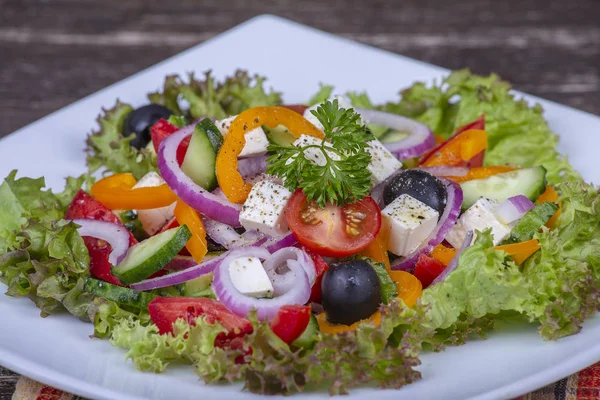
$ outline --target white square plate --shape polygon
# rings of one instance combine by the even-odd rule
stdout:
[[[446,70],[353,42],[272,16],[262,16],[253,19],[219,36],[77,102],[21,129],[0,141],[0,176],[6,176],[11,169],[19,169],[19,176],[46,176],[48,185],[59,190],[63,185],[63,177],[85,172],[84,137],[93,127],[101,107],[111,106],[117,97],[135,105],[144,104],[146,93],[159,88],[166,74],[213,69],[217,77],[223,77],[239,67],[269,77],[268,84],[283,92],[287,102],[303,102],[317,90],[319,81],[334,84],[337,91],[366,90],[375,102],[397,99],[397,91],[417,80],[431,81],[447,74]],[[124,352],[103,341],[89,338],[93,328],[67,315],[52,316],[42,320],[32,301],[0,295],[0,364],[15,371],[56,387],[94,399],[242,399],[259,397],[240,390],[242,386],[204,386],[188,367],[173,368],[161,375],[139,373],[124,358]],[[596,317],[588,321],[581,333],[555,342],[543,342],[533,326],[512,327],[495,333],[486,341],[477,341],[436,354],[423,354],[420,369],[423,379],[398,391],[367,389],[354,390],[349,397],[359,399],[370,395],[382,399],[493,399],[514,397],[560,379],[600,360],[600,318]],[[600,118],[560,105],[528,96],[530,100],[541,101],[553,130],[569,140],[561,140],[560,149],[587,180],[600,183],[600,170],[596,156],[600,143]],[[297,394],[293,398],[328,398],[326,393]]]

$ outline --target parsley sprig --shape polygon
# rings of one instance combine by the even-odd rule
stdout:
[[[367,167],[372,157],[367,151],[368,143],[373,137],[368,132],[359,115],[352,109],[340,108],[337,100],[326,102],[311,112],[321,122],[326,139],[318,144],[309,144],[302,146],[292,146],[270,145],[268,149],[272,154],[268,159],[267,173],[275,175],[282,179],[286,187],[291,191],[301,188],[308,199],[315,200],[320,207],[324,207],[327,202],[342,206],[359,200],[369,194],[371,187],[370,173]],[[309,149],[314,149],[323,156],[324,162],[317,163],[309,158]]]

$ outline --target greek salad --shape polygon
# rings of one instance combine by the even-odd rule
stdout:
[[[63,192],[46,191],[43,178],[17,178],[14,170],[0,186],[0,279],[7,287],[6,295],[29,297],[45,316],[65,311],[93,324],[94,335],[126,350],[126,356],[138,370],[160,372],[173,363],[189,363],[206,383],[244,381],[246,391],[273,394],[325,389],[334,395],[365,384],[397,389],[420,378],[418,354],[484,337],[498,321],[519,319],[536,325],[543,340],[554,340],[579,332],[582,322],[597,311],[600,282],[600,202],[597,188],[585,183],[555,148],[558,140],[544,120],[541,108],[514,97],[508,84],[496,76],[482,77],[465,70],[452,73],[439,85],[418,83],[402,91],[398,101],[374,105],[366,93],[339,93],[326,84],[305,104],[286,104],[279,93],[265,89],[264,78],[241,71],[219,83],[208,72],[204,78],[168,76],[162,90],[148,95],[149,103],[137,108],[120,102],[99,116],[99,127],[86,140],[88,174],[68,178]]]

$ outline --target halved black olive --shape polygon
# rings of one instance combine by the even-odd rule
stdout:
[[[155,104],[149,104],[136,109],[129,114],[123,128],[123,136],[127,137],[134,133],[136,135],[130,143],[131,146],[140,149],[146,147],[151,140],[150,133],[150,129],[160,118],[168,119],[173,113],[167,108],[161,105]]]
[[[446,205],[447,195],[447,191],[443,183],[437,178],[426,171],[415,169],[409,169],[391,178],[384,188],[383,199],[386,206],[392,202],[402,194],[406,194],[426,204],[432,208],[438,211],[441,217]]]

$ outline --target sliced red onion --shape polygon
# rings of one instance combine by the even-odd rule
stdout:
[[[495,216],[504,224],[509,225],[519,220],[529,211],[535,207],[532,201],[523,195],[520,195],[509,198],[495,207],[494,212]]]
[[[243,178],[247,179],[263,173],[267,170],[267,155],[262,155],[238,160],[238,171]]]
[[[469,171],[469,167],[457,166],[438,166],[422,167],[422,166],[416,168],[427,172],[434,176],[441,177],[457,176],[462,177],[467,175]]]
[[[112,250],[109,256],[109,262],[113,265],[119,264],[125,256],[129,247],[130,233],[125,227],[109,222],[97,220],[85,219],[75,219],[71,221],[80,226],[77,230],[80,236],[85,236],[92,237],[106,241],[111,245]]]
[[[279,250],[271,254],[271,255],[264,264],[265,270],[270,271],[276,271],[283,263],[291,261],[299,262],[305,271],[311,286],[316,281],[316,272],[314,263],[309,255],[299,248],[293,247],[287,247]]]
[[[404,171],[401,167],[394,172],[387,178],[382,182],[373,187],[371,191],[371,196],[375,201],[382,210],[385,206],[383,199],[384,190],[386,185],[398,174]]]
[[[236,315],[244,317],[253,309],[257,309],[257,315],[260,320],[269,320],[276,316],[281,306],[293,304],[306,304],[310,297],[311,288],[308,278],[304,269],[299,262],[292,262],[288,263],[289,273],[295,274],[296,280],[294,285],[288,284],[285,286],[287,290],[280,295],[272,298],[256,298],[244,295],[234,286],[229,273],[229,268],[232,261],[240,257],[251,256],[262,258],[269,258],[269,252],[263,248],[252,248],[248,247],[231,251],[229,255],[214,272],[214,277],[212,287],[216,297],[220,301],[231,311]],[[253,254],[244,253],[244,250],[253,249]]]
[[[434,279],[430,285],[431,286],[438,283],[443,281],[449,274],[457,268],[459,259],[460,256],[465,249],[470,246],[474,235],[473,231],[468,231],[465,236],[465,238],[461,246],[456,253],[450,262],[442,272]]]
[[[407,159],[417,157],[422,155],[436,145],[435,137],[429,128],[425,125],[419,122],[399,115],[373,110],[358,108],[354,109],[369,123],[384,126],[399,131],[410,132],[408,136],[397,142],[385,143],[384,146],[399,159]]]
[[[391,263],[391,268],[395,270],[412,270],[416,263],[420,254],[429,254],[433,248],[442,242],[447,234],[456,223],[461,210],[461,206],[463,201],[463,195],[462,190],[458,184],[452,181],[442,178],[438,178],[445,184],[447,191],[447,195],[446,206],[440,218],[436,227],[428,237],[412,253],[405,257],[398,258]]]
[[[157,158],[157,163],[160,174],[165,181],[177,196],[187,204],[211,219],[236,227],[240,227],[239,214],[241,210],[241,205],[232,203],[227,200],[207,191],[196,183],[182,171],[178,164],[176,155],[179,144],[186,138],[191,135],[194,129],[194,125],[192,124],[181,129],[165,139],[160,145]]]
[[[265,238],[264,235],[254,230],[247,231],[240,235],[235,229],[228,225],[203,216],[202,220],[207,233],[214,241],[229,250],[249,245],[253,245]]]
[[[266,248],[269,252],[274,253],[279,250],[286,247],[291,247],[297,243],[297,239],[291,232],[280,237],[271,238],[265,242],[262,246]]]
[[[198,265],[194,258],[190,256],[180,256],[178,255],[173,258],[163,269],[174,271],[178,271],[187,269],[192,267]]]

